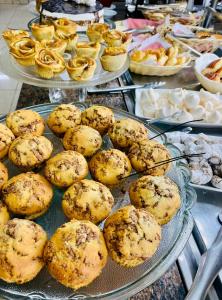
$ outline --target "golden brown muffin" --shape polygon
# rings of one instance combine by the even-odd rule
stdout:
[[[0,226],[4,225],[9,221],[10,217],[10,215],[7,208],[3,203],[4,202],[0,201]]]
[[[51,186],[45,178],[39,174],[29,172],[27,173],[23,173],[13,177],[4,185],[2,191],[3,199],[9,210],[16,214],[25,216],[28,219],[33,219],[45,213],[49,206],[51,202],[53,195],[53,191]]]
[[[114,199],[110,191],[107,187],[102,184],[92,180],[85,179],[74,183],[65,193],[63,197],[62,206],[63,210],[65,214],[69,219],[88,220],[96,224],[97,223],[102,221],[108,216],[111,211],[112,207],[114,203]]]
[[[0,163],[0,192],[1,190],[3,185],[7,182],[8,178],[8,171],[5,165],[1,162]]]
[[[0,124],[0,159],[7,155],[9,148],[11,144],[15,138],[15,137],[11,130],[5,125],[1,123]]]
[[[9,283],[23,284],[35,278],[40,271],[44,267],[43,256],[43,252],[47,239],[46,233],[41,226],[31,221],[27,220],[19,219],[16,218],[9,221],[3,226],[0,227],[0,278],[5,281]]]
[[[157,222],[152,215],[145,210],[141,209],[137,209],[133,206],[125,206],[117,211],[107,218],[104,228],[104,236],[109,254],[114,261],[120,265],[126,267],[134,267],[143,263],[147,259],[152,257],[156,251],[160,243],[161,235],[161,228]]]
[[[86,157],[90,157],[91,156],[99,150],[102,144],[102,139],[98,131],[88,126],[83,125],[79,125],[74,128],[68,129],[63,139],[63,145],[66,150],[74,150],[82,154]]]
[[[68,187],[76,181],[80,180],[84,178],[88,175],[88,165],[86,160],[83,155],[75,151],[67,150],[69,151],[64,151],[59,153],[50,159],[46,162],[45,173],[46,178],[53,184],[60,187]]]
[[[31,169],[39,166],[46,160],[50,157],[53,150],[53,146],[50,140],[43,136],[34,136],[30,134],[26,134],[15,139],[12,143],[9,150],[9,158],[16,166],[27,169]]]
[[[31,26],[32,35],[33,35],[35,39],[39,41],[46,40],[52,40],[54,36],[55,32],[55,29],[53,25],[40,24],[34,23]]]
[[[102,135],[106,134],[109,128],[115,122],[114,115],[112,111],[112,110],[105,106],[93,105],[82,112],[81,118],[82,120],[82,124],[85,125],[89,126],[95,129]]]
[[[177,185],[169,178],[165,176],[152,176],[148,175],[140,178],[136,181],[131,184],[129,193],[132,204],[139,208],[144,208],[149,212],[154,215],[159,224],[163,225],[169,222],[176,213],[180,207],[181,203],[179,191]]]
[[[100,152],[93,156],[89,163],[89,166],[91,174],[96,180],[106,185],[113,185],[117,184],[124,178],[130,175],[132,168],[130,162],[128,158],[124,153],[119,150],[115,149],[110,149],[108,150],[104,150]]]
[[[143,172],[143,170],[146,174],[153,175],[164,175],[169,169],[171,165],[171,163],[161,163],[172,158],[167,148],[163,145],[153,140],[143,140],[141,141],[133,144],[129,150],[128,156],[132,165],[135,170],[139,172]]]
[[[31,133],[33,135],[39,136],[43,134],[44,130],[45,127],[43,118],[37,112],[30,110],[19,110],[9,113],[6,119],[6,124],[11,130],[14,134],[16,136],[20,136],[27,133]]]
[[[135,120],[128,118],[124,119],[118,120],[109,128],[108,134],[114,146],[120,148],[127,148],[131,146],[134,143],[144,139],[147,139],[147,135],[148,131],[146,127],[141,123]]]
[[[62,104],[58,106],[50,113],[50,114],[48,118],[47,123],[50,129],[57,135],[63,135],[69,128],[73,128],[81,123],[81,113],[80,109],[75,106],[71,104]]]
[[[89,221],[80,221],[73,219],[73,220],[65,224],[58,228],[47,244],[44,251],[44,257],[48,270],[52,277],[53,277],[65,286],[75,289],[86,286],[92,282],[95,278],[99,276],[107,260],[107,250],[103,236],[98,227]]]

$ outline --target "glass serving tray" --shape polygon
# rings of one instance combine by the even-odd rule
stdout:
[[[177,258],[184,247],[191,233],[193,226],[193,219],[191,215],[190,210],[196,198],[196,194],[192,187],[189,186],[189,172],[186,166],[178,162],[173,164],[171,169],[167,174],[178,186],[180,191],[182,204],[180,209],[175,217],[166,225],[162,227],[162,239],[159,248],[153,257],[137,267],[129,269],[119,266],[109,258],[106,266],[103,270],[101,275],[92,283],[88,286],[75,291],[65,287],[53,279],[49,274],[45,268],[41,271],[35,279],[28,283],[22,285],[10,284],[0,280],[0,290],[1,298],[6,299],[84,299],[124,299],[136,293],[151,284],[164,274],[171,265]],[[49,237],[52,235],[59,226],[68,221],[62,211],[61,205],[61,201],[64,190],[55,187],[53,201],[47,213],[35,220],[39,224],[45,229]],[[129,204],[128,190],[129,184],[137,178],[135,174],[123,182],[117,187],[111,191],[115,199],[113,210],[114,211],[120,207]],[[46,127],[45,134],[52,142],[54,146],[54,150],[53,155],[63,150],[62,144],[59,138],[52,134],[52,132]],[[53,104],[35,106],[28,108],[39,112],[45,120],[49,114],[58,104]],[[112,108],[116,119],[129,117],[134,119],[140,121],[138,118],[126,112]],[[4,161],[9,170],[9,176],[11,177],[21,172],[18,168],[12,165],[10,161],[6,158]],[[179,155],[179,150],[171,144],[165,144],[174,156]],[[107,135],[103,139],[103,149],[111,148],[112,145]],[[158,132],[155,127],[144,124],[149,129],[149,137],[156,135]],[[82,110],[86,108],[86,104],[76,103],[74,104]],[[165,143],[164,135],[158,139],[160,143]],[[5,123],[5,117],[1,117],[0,122]],[[103,222],[98,226],[103,227]]]

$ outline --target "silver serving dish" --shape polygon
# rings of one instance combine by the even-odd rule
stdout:
[[[182,202],[181,208],[175,217],[167,225],[163,226],[162,235],[162,240],[159,249],[152,258],[141,265],[134,268],[127,269],[119,266],[109,258],[107,264],[102,273],[93,283],[86,287],[75,291],[65,287],[53,279],[44,268],[36,278],[30,282],[22,285],[10,284],[0,281],[0,290],[1,298],[6,299],[92,299],[124,299],[136,293],[151,284],[163,275],[175,260],[183,249],[191,233],[193,226],[193,219],[191,215],[190,210],[196,198],[196,193],[189,185],[189,172],[186,166],[179,162],[173,165],[168,175],[179,186]],[[53,234],[57,227],[67,221],[62,211],[61,204],[61,200],[64,190],[56,188],[54,188],[54,197],[51,205],[47,213],[35,220],[47,231],[49,237]],[[112,190],[115,200],[114,210],[129,203],[129,199],[127,191],[129,183],[136,179],[136,175],[130,177],[122,183],[119,187]],[[40,113],[42,117],[46,119],[48,115],[58,104],[48,104],[35,106],[29,108]],[[52,141],[55,150],[53,154],[62,151],[63,149],[60,139],[54,135],[47,127],[44,134]],[[126,112],[113,108],[116,119],[129,117],[141,121],[136,117]],[[3,161],[9,169],[10,177],[20,172],[19,169],[12,165],[7,158]],[[154,127],[143,123],[149,130],[149,137],[156,135],[158,132]],[[113,147],[109,139],[106,135],[103,144],[103,149]],[[168,143],[167,146],[174,156],[179,154],[178,149]],[[86,106],[79,103],[74,103],[83,111]],[[159,138],[160,143],[165,143],[165,137],[163,136]],[[1,117],[0,122],[5,122],[5,117]],[[102,227],[103,223],[99,225]]]

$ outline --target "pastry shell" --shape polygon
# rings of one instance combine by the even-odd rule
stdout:
[[[13,30],[7,29],[9,30],[5,30],[2,34],[2,36],[8,45],[9,47],[10,45],[13,41],[26,37],[29,37],[29,35],[28,31],[22,30],[15,30],[11,29]]]
[[[65,18],[60,18],[62,19],[58,19],[53,22],[56,29],[57,30],[58,30],[66,34],[72,34],[76,33],[77,25],[76,23],[72,21]]]
[[[75,49],[77,56],[87,57],[95,59],[97,59],[100,51],[101,47],[100,43],[96,42],[79,42],[75,44]]]
[[[36,40],[40,41],[45,40],[49,40],[53,39],[55,32],[54,26],[52,25],[46,25],[34,23],[31,26],[32,35],[34,36]]]
[[[83,81],[91,79],[93,77],[96,67],[96,61],[93,59],[92,58],[80,57],[77,56],[69,60],[66,65],[66,68],[68,72],[71,79],[78,81]]]
[[[65,51],[67,46],[67,42],[65,40],[59,39],[55,39],[53,40],[43,40],[41,43],[42,47],[46,49],[51,51],[55,51],[57,53],[61,55],[63,55]]]
[[[106,47],[100,59],[103,69],[107,71],[113,72],[117,71],[122,68],[126,61],[127,57],[127,53],[125,49],[121,47],[108,47],[107,49]]]
[[[103,34],[103,38],[108,46],[111,47],[127,47],[132,40],[132,35],[128,33],[126,33],[116,30],[110,30],[104,33]]]
[[[107,24],[101,23],[95,23],[90,25],[89,25],[87,30],[86,33],[88,37],[91,42],[104,42],[102,34],[109,30],[109,26]]]
[[[78,39],[78,34],[74,33],[73,34],[62,32],[64,31],[57,30],[55,34],[57,39],[60,39],[66,42],[67,43],[66,48],[65,52],[66,51],[70,51],[70,52],[74,50]]]

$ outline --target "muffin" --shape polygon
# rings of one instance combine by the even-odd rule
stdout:
[[[112,111],[112,110],[104,106],[94,105],[84,110],[86,111],[83,111],[81,116],[82,124],[85,125],[89,126],[95,129],[102,135],[106,134],[109,128],[115,122],[114,115]]]
[[[109,128],[108,134],[114,146],[118,148],[128,148],[134,143],[144,139],[147,139],[147,135],[148,131],[146,127],[141,123],[132,119],[128,118],[124,119],[118,120]]]
[[[50,140],[43,136],[34,136],[29,134],[18,137],[14,140],[11,145],[9,151],[9,158],[16,166],[21,167],[27,169],[31,169],[39,166],[46,160],[50,157],[53,150],[53,146]]]
[[[8,171],[4,164],[0,162],[0,192],[1,190],[3,185],[7,182],[8,178]]]
[[[117,211],[107,218],[104,228],[104,236],[109,254],[114,261],[120,265],[126,267],[134,267],[143,263],[147,259],[152,257],[156,251],[160,243],[161,235],[161,228],[157,222],[152,215],[145,210],[141,209],[137,209],[133,206],[125,206]]]
[[[10,215],[7,208],[1,200],[0,202],[0,226],[4,225],[9,221],[10,217]]]
[[[6,124],[8,128],[12,131],[15,136],[20,136],[24,134],[31,133],[32,135],[39,136],[43,134],[45,126],[44,124],[44,120],[42,118],[37,112],[29,110],[18,110],[13,112],[9,113],[6,119]]]
[[[80,153],[86,157],[90,157],[91,156],[99,150],[102,144],[102,139],[98,131],[88,126],[83,125],[79,125],[74,128],[68,129],[64,136],[63,141],[63,145],[66,150],[74,150]]]
[[[47,123],[50,129],[57,135],[63,135],[69,128],[73,128],[81,123],[81,113],[80,109],[75,106],[71,104],[62,104],[58,106],[50,113],[50,114],[48,118]]]
[[[33,219],[45,213],[49,206],[51,202],[53,195],[53,191],[51,186],[45,178],[39,174],[30,172],[26,173],[22,173],[18,175],[13,177],[4,185],[2,189],[3,199],[9,210],[16,214],[26,217],[28,219]]]
[[[12,132],[8,127],[1,123],[0,124],[0,159],[6,156],[8,152],[9,148],[11,144],[15,138],[14,134]]]
[[[172,158],[167,148],[163,145],[155,141],[151,140],[143,140],[141,141],[133,144],[129,150],[128,156],[133,167],[136,171],[141,172],[145,172],[146,174],[153,175],[164,175],[169,169],[171,165],[170,163],[161,163]]]
[[[181,203],[179,191],[177,185],[169,178],[165,176],[152,176],[148,175],[140,178],[136,181],[131,184],[129,193],[132,204],[139,208],[143,208],[149,212],[155,217],[159,224],[163,225],[169,222],[176,213],[180,207]]]
[[[128,158],[124,153],[119,150],[115,149],[111,149],[107,150],[104,150],[100,152],[93,156],[89,163],[89,165],[90,171],[93,177],[98,181],[106,185],[113,185],[117,184],[124,178],[130,175],[132,168],[130,162]]]
[[[65,224],[58,228],[47,244],[44,251],[44,259],[49,272],[53,278],[54,278],[62,284],[68,287],[75,289],[86,286],[92,282],[95,278],[99,276],[107,260],[107,250],[103,236],[98,227],[89,221],[80,221],[73,219],[73,220]]]
[[[80,180],[84,178],[88,175],[88,165],[86,160],[83,155],[75,151],[67,150],[69,151],[64,151],[59,153],[50,159],[46,162],[45,173],[46,178],[53,184],[59,187],[67,187],[74,183],[75,181]]]
[[[11,283],[22,284],[30,281],[37,276],[37,275],[44,266],[43,257],[43,252],[47,239],[46,233],[41,226],[31,221],[27,220],[19,219],[16,218],[9,221],[5,225],[0,227],[0,278],[6,282]]]
[[[65,214],[69,219],[88,220],[94,223],[100,222],[108,216],[111,211],[112,207],[114,203],[114,199],[110,191],[107,187],[102,184],[92,180],[85,179],[74,183],[65,193],[63,197],[62,206],[63,210]]]

